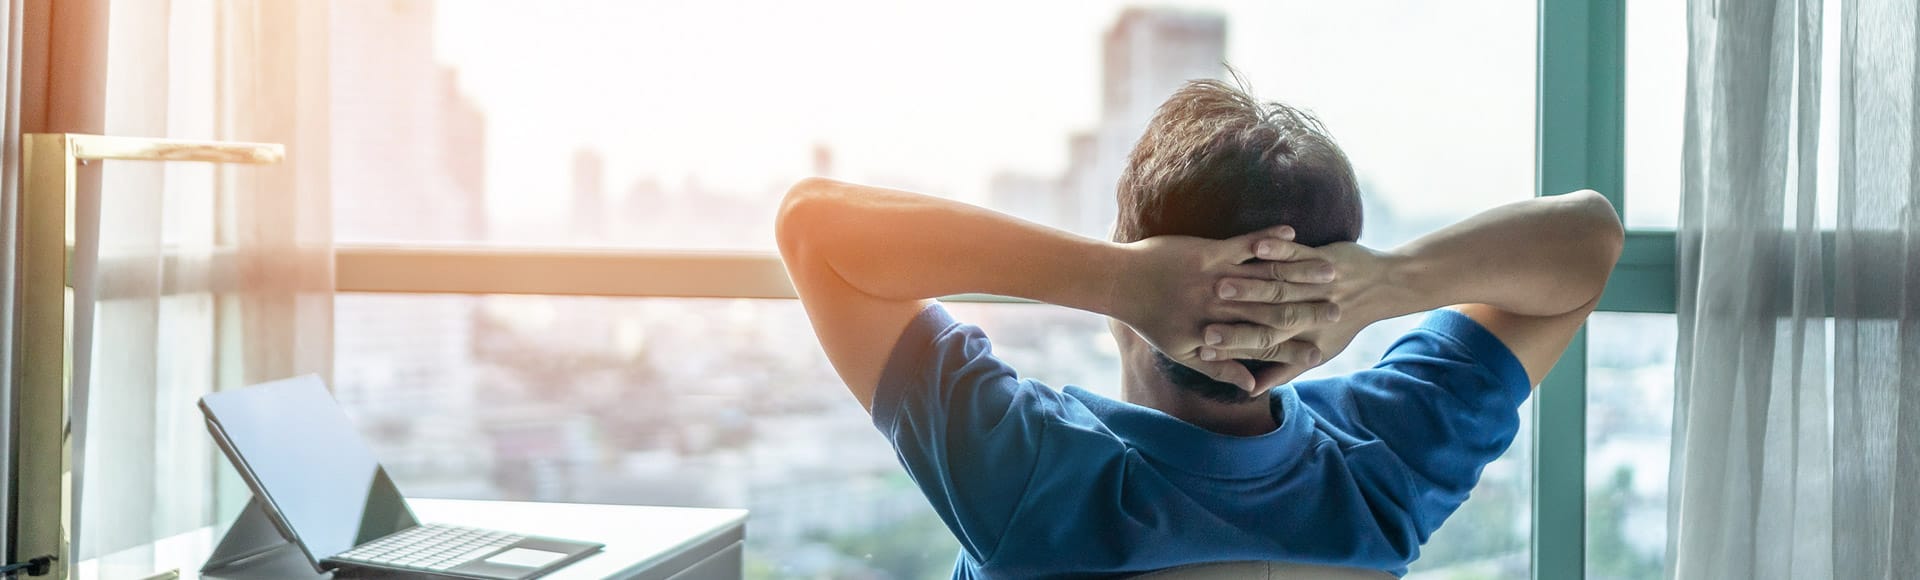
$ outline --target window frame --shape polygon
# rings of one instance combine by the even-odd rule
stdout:
[[[1607,198],[1624,220],[1624,166],[1625,0],[1542,0],[1539,6],[1536,174],[1539,195],[1552,195],[1593,188]],[[1531,577],[1584,579],[1586,540],[1586,454],[1587,350],[1586,329],[1582,328],[1535,394]],[[1673,312],[1675,252],[1658,255],[1662,235],[1671,249],[1673,232],[1631,232],[1599,305],[1600,311],[1657,311],[1664,295],[1666,312]],[[1666,274],[1666,286],[1658,285],[1661,272]]]

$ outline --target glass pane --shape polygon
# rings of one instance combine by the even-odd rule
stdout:
[[[945,577],[959,547],[895,460],[894,453],[831,370],[797,301],[786,300],[641,299],[364,295],[337,297],[335,391],[406,494],[415,496],[748,508],[753,512],[746,553],[749,577]],[[1088,323],[1038,325],[1058,332],[1032,342],[1064,353],[1094,342],[1073,336]],[[1028,307],[1018,318],[1045,320],[1062,309]]]
[[[1683,118],[1685,105],[1687,44],[1686,3],[1661,0],[1628,0],[1626,6],[1625,167],[1626,225],[1631,228],[1673,229],[1677,226],[1682,175]]]
[[[336,298],[335,392],[407,494],[417,496],[750,508],[753,513],[746,554],[750,577],[945,578],[959,547],[900,467],[895,455],[829,367],[798,302],[788,300],[375,295],[346,293]],[[1472,497],[1428,543],[1413,571],[1421,578],[1526,578],[1529,527],[1529,428],[1526,420],[1511,451],[1488,467]],[[998,353],[1027,375],[1118,397],[1119,361],[1104,318],[1077,311],[1041,305],[951,304],[956,317],[986,329]],[[1321,375],[1365,367],[1419,317],[1383,322],[1362,334]]]
[[[1520,407],[1520,428],[1511,447],[1501,458],[1487,465],[1470,497],[1434,534],[1422,548],[1421,559],[1415,562],[1406,578],[1417,580],[1465,580],[1498,579],[1522,580],[1530,578],[1532,423],[1532,404],[1531,399]]]
[[[1688,44],[1686,3],[1657,0],[1627,0],[1625,169],[1626,225],[1631,228],[1672,229],[1677,228],[1682,182],[1684,125]],[[1830,2],[1823,5],[1823,53],[1816,186],[1821,192],[1836,192],[1838,169],[1839,40],[1841,36],[1839,4]],[[1823,194],[1815,199],[1815,219],[1818,227],[1834,228],[1837,212],[1837,195]],[[1788,203],[1784,208],[1783,222],[1794,224],[1796,204]],[[1788,183],[1797,179],[1797,165],[1788,164]]]
[[[1091,235],[1104,235],[1113,213],[1113,183],[1153,107],[1186,78],[1223,75],[1222,61],[1236,66],[1259,95],[1315,110],[1350,155],[1367,196],[1369,241],[1386,244],[1532,191],[1536,1],[1357,3],[1188,0],[1160,9],[1128,8],[1125,0],[1072,3],[990,2],[907,4],[876,1],[673,3],[564,0],[531,12],[520,2],[334,2],[331,82],[336,239],[344,243],[435,241],[771,249],[773,212],[787,185],[810,173],[922,191],[990,206]],[[514,30],[515,42],[500,42],[500,30]]]
[[[1596,580],[1658,579],[1663,577],[1666,531],[1666,506],[1675,374],[1676,316],[1667,314],[1596,313],[1587,324],[1589,336],[1587,470],[1587,577]]]

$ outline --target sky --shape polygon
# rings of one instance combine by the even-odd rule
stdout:
[[[1062,170],[1068,134],[1093,127],[1099,110],[1100,38],[1127,3],[1106,1],[930,3],[873,0],[654,2],[560,0],[538,3],[461,0],[436,5],[437,57],[460,70],[460,85],[488,116],[488,189],[492,214],[538,220],[565,215],[572,155],[584,147],[606,156],[609,188],[616,196],[637,179],[759,195],[809,173],[814,143],[832,148],[837,176],[981,202],[990,176],[1008,170],[1047,175]],[[1228,60],[1250,80],[1257,95],[1314,110],[1350,155],[1365,184],[1388,196],[1396,211],[1455,216],[1533,194],[1536,3],[1532,0],[1429,2],[1194,1],[1154,4],[1216,11],[1228,16]]]

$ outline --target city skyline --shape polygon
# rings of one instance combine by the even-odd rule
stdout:
[[[974,203],[1087,236],[1105,237],[1116,209],[1115,188],[1130,151],[1160,102],[1190,79],[1230,80],[1225,54],[1229,29],[1226,15],[1202,9],[1124,7],[1100,35],[1102,48],[1097,123],[1061,136],[1060,144],[1069,154],[1061,171],[1046,175],[999,169],[990,174],[985,195]],[[608,161],[606,151],[589,146],[573,150],[565,178],[564,219],[554,222],[493,217],[486,242],[513,244],[565,244],[746,250],[769,249],[773,241],[771,223],[786,184],[776,183],[760,189],[730,190],[690,178],[679,184],[663,183],[654,175],[640,175],[623,187],[609,178],[622,163]],[[1386,247],[1469,214],[1476,206],[1459,204],[1444,212],[1409,212],[1405,198],[1383,192],[1368,166],[1358,168],[1369,227],[1361,241]],[[810,175],[847,178],[835,165],[836,151],[826,142],[809,144]],[[564,237],[553,237],[552,231],[567,231]]]
[[[530,14],[493,2],[445,4],[436,21],[436,55],[461,72],[461,84],[489,114],[489,214],[500,220],[534,223],[528,231],[565,223],[568,170],[574,150],[595,149],[607,158],[609,184],[644,182],[752,198],[763,197],[810,173],[813,145],[830,146],[843,178],[914,189],[982,204],[996,173],[1059,174],[1068,168],[1071,135],[1101,126],[1101,36],[1128,4],[1122,2],[1035,6],[987,5],[940,11],[940,26],[928,14],[865,0],[809,6],[666,6],[581,2]],[[1409,213],[1453,212],[1532,194],[1532,3],[1494,1],[1437,9],[1406,7],[1389,15],[1341,6],[1192,1],[1170,4],[1183,11],[1211,11],[1239,24],[1226,38],[1225,55],[1262,96],[1314,109],[1377,187],[1412,192],[1402,200]],[[542,50],[524,52],[484,35],[508,19]],[[1442,24],[1455,19],[1512,34],[1454,35]],[[701,59],[606,58],[610,56],[689,53]],[[891,18],[904,24],[866,33],[865,22]],[[1470,132],[1478,149],[1466,155],[1453,146]],[[750,10],[765,18],[725,20],[728,11]],[[1389,67],[1413,72],[1389,78],[1364,72]],[[1423,44],[1447,44],[1445,55],[1416,49]],[[1354,38],[1395,39],[1390,42],[1353,42]],[[993,33],[955,36],[955,29]]]

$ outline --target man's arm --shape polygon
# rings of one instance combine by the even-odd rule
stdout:
[[[1275,240],[1266,243],[1273,251],[1259,255],[1270,260],[1315,259],[1333,263],[1337,281],[1310,291],[1323,295],[1342,310],[1342,320],[1300,337],[1314,339],[1329,354],[1343,349],[1354,333],[1378,320],[1452,305],[1493,333],[1518,357],[1533,384],[1542,380],[1596,304],[1620,251],[1624,233],[1609,201],[1590,190],[1563,195],[1535,198],[1498,207],[1422,237],[1389,252],[1379,252],[1348,242],[1314,249]],[[1305,289],[1278,281],[1222,280],[1222,287],[1233,286],[1236,299],[1277,303],[1298,298]],[[1261,342],[1260,329],[1237,325],[1213,325],[1208,330],[1224,333],[1228,339],[1215,346],[1232,358],[1261,358],[1264,353],[1241,346]]]
[[[1331,306],[1323,302],[1269,306],[1227,302],[1213,296],[1214,283],[1252,256],[1252,236],[1223,241],[1161,238],[1124,245],[1082,237],[958,202],[912,193],[814,178],[794,185],[779,211],[777,237],[788,272],[829,359],[858,400],[869,408],[886,362],[906,324],[934,297],[966,293],[986,293],[1031,299],[1107,315],[1133,327],[1170,356],[1216,378],[1252,388],[1254,378],[1239,363],[1198,361],[1201,330],[1209,320],[1232,320],[1278,327],[1311,321]],[[1312,346],[1297,342],[1280,356],[1305,360]],[[1306,272],[1325,264],[1302,263],[1277,275]],[[1287,234],[1279,229],[1264,232],[1262,237]]]
[[[1537,198],[1496,208],[1413,241],[1395,252],[1408,257],[1405,263],[1406,287],[1428,296],[1428,305],[1453,304],[1502,340],[1526,368],[1531,384],[1542,381],[1596,305],[1621,251],[1624,238],[1623,228],[1610,202],[1596,192],[1585,190],[1563,195]]]

